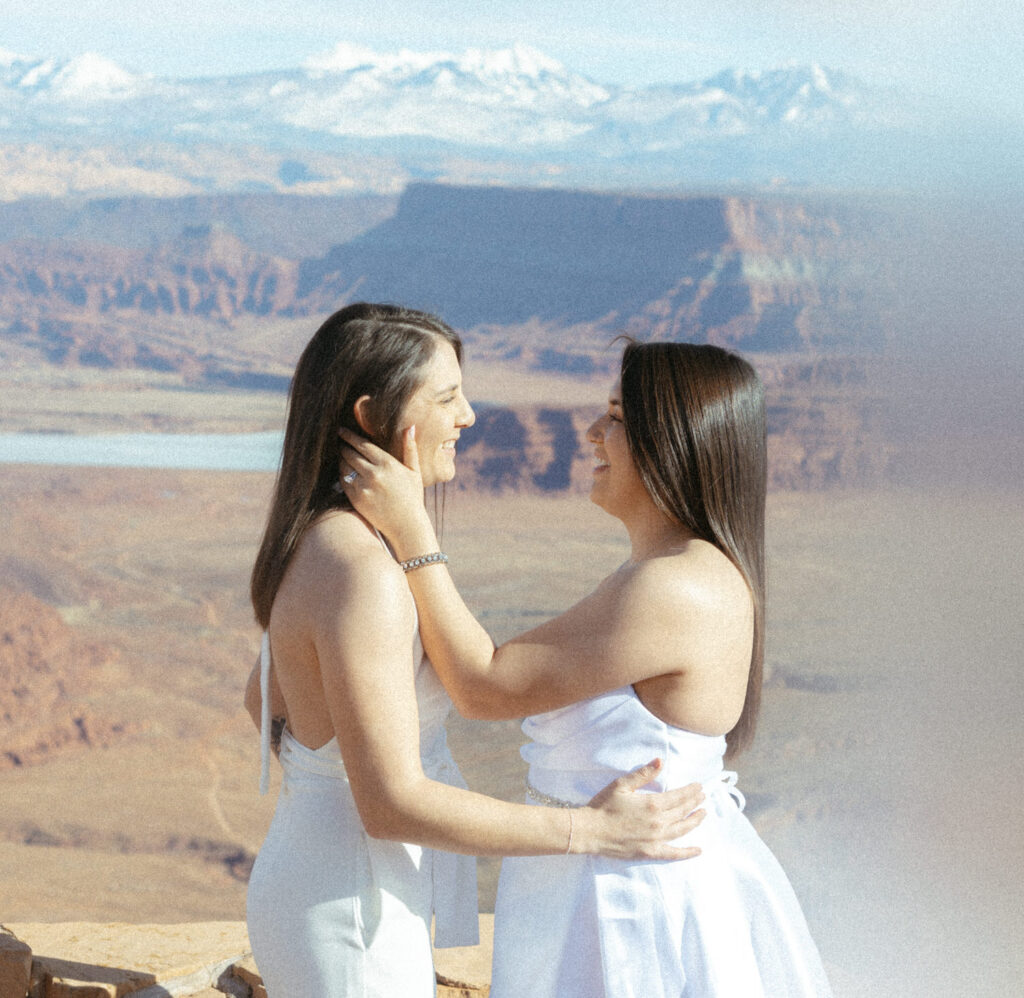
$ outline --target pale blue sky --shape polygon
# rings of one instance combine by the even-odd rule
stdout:
[[[815,62],[850,71],[870,81],[908,85],[939,98],[947,107],[971,110],[987,104],[1018,120],[1024,113],[1024,3],[1020,0],[643,0],[599,3],[592,0],[378,0],[356,3],[319,0],[197,0],[189,11],[141,0],[5,0],[0,7],[0,49],[28,56],[69,56],[93,50],[134,71],[169,76],[199,76],[290,67],[345,40],[383,51],[402,49],[460,52],[469,47],[498,48],[520,41],[537,48],[599,82],[639,84],[700,78],[727,67],[756,70],[792,62]]]

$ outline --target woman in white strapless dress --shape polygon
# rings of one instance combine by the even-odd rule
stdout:
[[[625,771],[646,751],[665,760],[652,788],[658,790],[700,782],[706,793],[704,822],[685,839],[703,852],[692,862],[625,861],[586,856],[515,857],[503,860],[496,913],[492,997],[511,998],[522,995],[633,998],[675,998],[697,996],[772,998],[829,995],[829,987],[798,902],[781,867],[742,813],[743,796],[735,787],[736,773],[724,770],[725,738],[698,734],[664,723],[647,709],[630,686],[525,721],[524,730],[532,740],[521,750],[529,766],[529,792],[539,803],[566,802],[577,806],[589,799],[588,790]]]
[[[402,564],[338,491],[339,427],[355,428],[392,447],[405,427],[416,424],[421,488],[453,478],[454,442],[475,417],[461,390],[461,344],[450,328],[432,316],[391,306],[350,305],[327,320],[306,347],[293,378],[282,463],[250,590],[256,617],[264,631],[260,662],[247,687],[247,705],[261,729],[264,787],[273,717],[284,719],[279,755],[285,772],[274,818],[251,875],[247,915],[254,956],[271,998],[427,998],[435,993],[429,933],[433,916],[438,946],[469,945],[477,940],[475,869],[465,854],[539,855],[578,850],[615,855],[689,855],[669,842],[698,824],[699,787],[683,790],[653,816],[641,795],[630,792],[649,781],[657,767],[647,767],[603,789],[591,806],[576,812],[511,804],[466,791],[445,744],[444,721],[451,703],[421,649],[415,605],[404,574],[428,571],[440,556],[433,548]]]
[[[576,810],[604,783],[654,754],[664,762],[650,788],[652,799],[695,780],[705,788],[707,817],[685,841],[703,850],[696,860],[663,862],[569,855],[518,858],[504,861],[496,906],[492,998],[824,998],[831,992],[815,946],[786,876],[742,813],[743,798],[723,761],[750,744],[759,707],[764,641],[765,406],[762,385],[750,365],[733,353],[711,346],[672,343],[628,344],[606,411],[588,431],[596,459],[591,499],[627,527],[631,557],[576,607],[496,649],[466,608],[443,564],[409,576],[425,647],[462,714],[494,719],[527,715],[528,801]],[[385,534],[399,558],[437,543],[423,508],[416,451],[407,445],[403,464],[347,433],[343,467],[359,474],[345,490],[353,504]],[[504,570],[499,549],[493,570]]]

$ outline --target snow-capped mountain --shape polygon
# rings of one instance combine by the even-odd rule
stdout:
[[[306,163],[304,155],[382,157],[404,176],[451,176],[451,162],[459,158],[470,179],[536,182],[547,176],[570,182],[629,181],[635,186],[672,184],[674,171],[709,182],[736,177],[762,180],[805,173],[815,144],[892,127],[892,100],[880,100],[867,85],[819,66],[794,66],[758,73],[728,70],[706,80],[648,87],[604,86],[523,45],[496,51],[380,53],[343,43],[298,67],[279,71],[200,79],[169,79],[135,74],[91,53],[65,62],[21,57],[0,51],[0,147],[11,143],[125,148],[171,143],[187,159],[196,147],[256,149],[300,165],[269,185],[328,178],[336,167]],[[192,184],[202,171],[197,167],[189,175]],[[775,150],[763,163],[765,149]]]
[[[104,100],[113,97],[127,98],[136,94],[135,84],[139,79],[109,60],[93,53],[86,53],[73,59],[60,62],[52,59],[30,60],[0,51],[0,78],[5,86],[23,94],[50,94],[57,100],[80,101]]]
[[[729,71],[704,82],[644,88],[602,86],[535,50],[520,46],[498,51],[381,54],[342,43],[294,70],[210,79],[166,80],[134,75],[90,53],[64,63],[0,56],[5,105],[18,116],[21,129],[113,127],[122,135],[154,136],[185,135],[191,138],[262,137],[265,141],[296,140],[299,136],[377,138],[415,135],[458,145],[499,147],[567,145],[597,134],[643,126],[647,141],[662,147],[685,138],[745,134],[768,127],[819,126],[856,119],[872,120],[863,86],[818,67],[781,69],[760,75]]]

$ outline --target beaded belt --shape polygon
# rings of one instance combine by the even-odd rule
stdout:
[[[710,789],[723,789],[733,798],[740,811],[744,810],[746,802],[744,796],[735,785],[737,781],[737,774],[733,771],[723,771],[710,785]],[[543,805],[566,808],[579,807],[583,805],[565,800],[542,792],[533,786],[527,777],[526,782],[526,795],[532,800]]]
[[[531,799],[543,805],[565,808],[572,808],[582,806],[578,804],[556,797],[543,793],[533,786],[527,778],[526,783],[526,795]]]

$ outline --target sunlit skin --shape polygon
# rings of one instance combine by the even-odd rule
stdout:
[[[336,737],[361,822],[370,836],[481,855],[529,855],[564,852],[569,844],[569,816],[561,809],[510,804],[431,780],[423,773],[413,651],[418,619],[407,577],[364,517],[348,508],[324,512],[303,534],[275,596],[269,626],[273,657],[271,709],[286,717],[289,732],[302,744],[315,750]],[[656,797],[631,793],[656,777],[657,762],[629,773],[597,795],[589,806],[574,811],[572,850],[621,857],[690,858],[700,850],[674,844],[701,821],[701,788],[696,785]],[[423,381],[404,406],[393,448],[415,465],[414,490],[422,510],[425,486],[451,480],[455,473],[455,450],[461,431],[473,423],[475,416],[462,391],[461,371],[453,347],[442,341],[422,371]],[[374,432],[372,397],[363,395],[354,405],[354,416],[366,436],[346,435],[367,444]],[[255,668],[247,689],[246,706],[259,724],[259,672]]]
[[[743,706],[753,638],[752,599],[741,574],[723,553],[660,510],[645,488],[628,447],[618,384],[611,390],[606,410],[587,431],[596,462],[590,499],[622,522],[630,537],[630,559],[571,609],[497,648],[466,607],[445,568],[434,566],[406,576],[419,608],[420,633],[427,651],[463,716],[498,719],[541,713],[631,684],[647,707],[668,723],[704,734],[725,734],[735,725]],[[402,463],[364,440],[343,431],[345,463],[360,475],[346,491],[353,504],[387,536],[399,558],[411,558],[437,549],[436,533],[424,508],[417,449],[405,438]]]
[[[650,502],[650,498],[643,484],[630,453],[623,418],[620,381],[616,381],[610,392],[606,412],[591,425],[587,432],[587,439],[594,447],[594,477],[590,497],[593,502],[612,515],[621,517],[625,511]]]
[[[403,433],[411,427],[415,427],[415,443],[424,487],[450,481],[455,477],[456,444],[462,430],[474,424],[475,415],[463,392],[461,368],[453,347],[442,341],[425,367],[422,384],[408,401],[401,417],[396,440],[390,450],[400,457]],[[356,402],[355,413],[361,428],[369,435],[373,435],[371,397],[363,396]]]
[[[602,766],[633,739],[631,719],[618,705],[627,702],[683,732],[719,738],[734,730],[744,708],[755,641],[754,598],[740,569],[687,512],[679,483],[659,481],[683,455],[668,452],[673,440],[660,441],[652,458],[642,453],[639,465],[630,449],[620,384],[613,385],[604,411],[586,431],[594,458],[591,500],[622,523],[631,540],[629,557],[584,598],[564,612],[496,647],[461,597],[445,564],[417,568],[406,577],[415,598],[423,646],[461,713],[470,718],[498,719],[543,714],[581,703],[580,710],[538,719],[540,746],[558,746],[552,772],[577,774],[581,755]],[[401,462],[364,441],[345,437],[344,458],[360,475],[346,493],[356,508],[381,530],[402,560],[436,548],[437,538],[424,508],[416,448],[406,439]],[[543,875],[552,876],[550,900],[555,903],[565,876],[565,890],[576,892],[575,875],[544,867]],[[494,571],[502,572],[507,561],[500,547],[488,558]],[[637,419],[652,415],[654,401],[639,397]],[[675,752],[677,733],[661,730],[660,743]],[[755,865],[736,849],[737,863],[747,877]],[[530,871],[522,881],[535,899],[537,872]],[[657,485],[660,503],[645,486],[641,468]],[[746,919],[743,898],[735,918],[741,933]],[[720,857],[731,851],[730,833],[722,834]],[[653,431],[668,434],[681,428],[661,421]],[[641,880],[622,879],[621,897]],[[570,763],[556,757],[564,744],[573,755]],[[707,841],[720,849],[714,820]],[[591,711],[601,711],[605,720],[593,724]],[[643,882],[638,898],[647,897],[648,886]],[[679,736],[679,744],[691,745],[690,737]],[[601,921],[607,912],[587,916]],[[590,700],[611,693],[609,700]],[[701,754],[714,743],[702,743]]]

